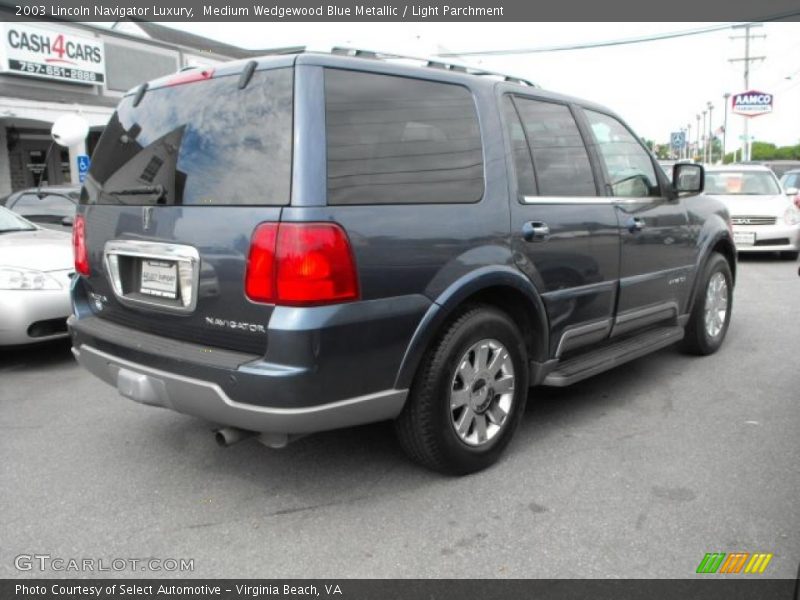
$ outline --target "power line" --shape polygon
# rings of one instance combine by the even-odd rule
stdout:
[[[485,56],[555,52],[635,44],[670,39],[699,35],[732,28],[736,23],[725,23],[727,24],[706,27],[697,29],[677,31],[638,37],[568,45],[546,46],[530,48],[460,52],[450,52],[437,54],[436,56],[448,57]]]

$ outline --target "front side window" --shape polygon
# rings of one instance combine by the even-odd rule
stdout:
[[[524,126],[532,157],[539,194],[543,196],[596,196],[597,192],[588,154],[576,123],[570,110],[566,105],[517,97],[514,101]]]
[[[590,110],[585,110],[586,115],[596,144],[607,171],[613,195],[621,197],[637,197],[660,196],[660,189],[654,166],[649,154],[641,144],[621,122],[610,116]]]
[[[483,158],[479,125],[472,94],[461,86],[408,78],[326,68],[325,76],[327,159],[327,203],[334,205],[432,203],[467,203],[479,201],[484,193]]]

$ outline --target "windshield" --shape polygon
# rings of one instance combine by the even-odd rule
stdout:
[[[775,178],[771,173],[759,171],[706,171],[705,180],[705,192],[709,194],[732,195],[777,195],[781,193]]]
[[[228,76],[146,91],[138,105],[134,107],[132,95],[123,99],[98,142],[81,198],[81,203],[141,205],[288,205],[291,174],[293,87],[293,70],[288,67],[256,72],[245,89],[238,89],[239,76]]]
[[[29,231],[34,230],[37,228],[24,219],[20,217],[6,208],[0,207],[0,233],[4,233],[12,231]]]

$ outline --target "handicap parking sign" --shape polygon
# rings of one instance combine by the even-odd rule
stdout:
[[[88,155],[77,155],[77,163],[79,178],[80,183],[84,183],[87,174],[90,166],[90,159]]]
[[[685,144],[685,132],[681,131],[676,132],[672,132],[670,139],[672,149],[677,150],[683,148]]]

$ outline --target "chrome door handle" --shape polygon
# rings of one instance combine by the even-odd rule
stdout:
[[[642,231],[645,226],[645,220],[637,217],[630,217],[627,222],[627,228],[630,233],[634,233]]]
[[[546,223],[542,222],[531,221],[523,224],[522,230],[523,238],[526,242],[536,242],[547,241],[550,236],[550,228]]]

